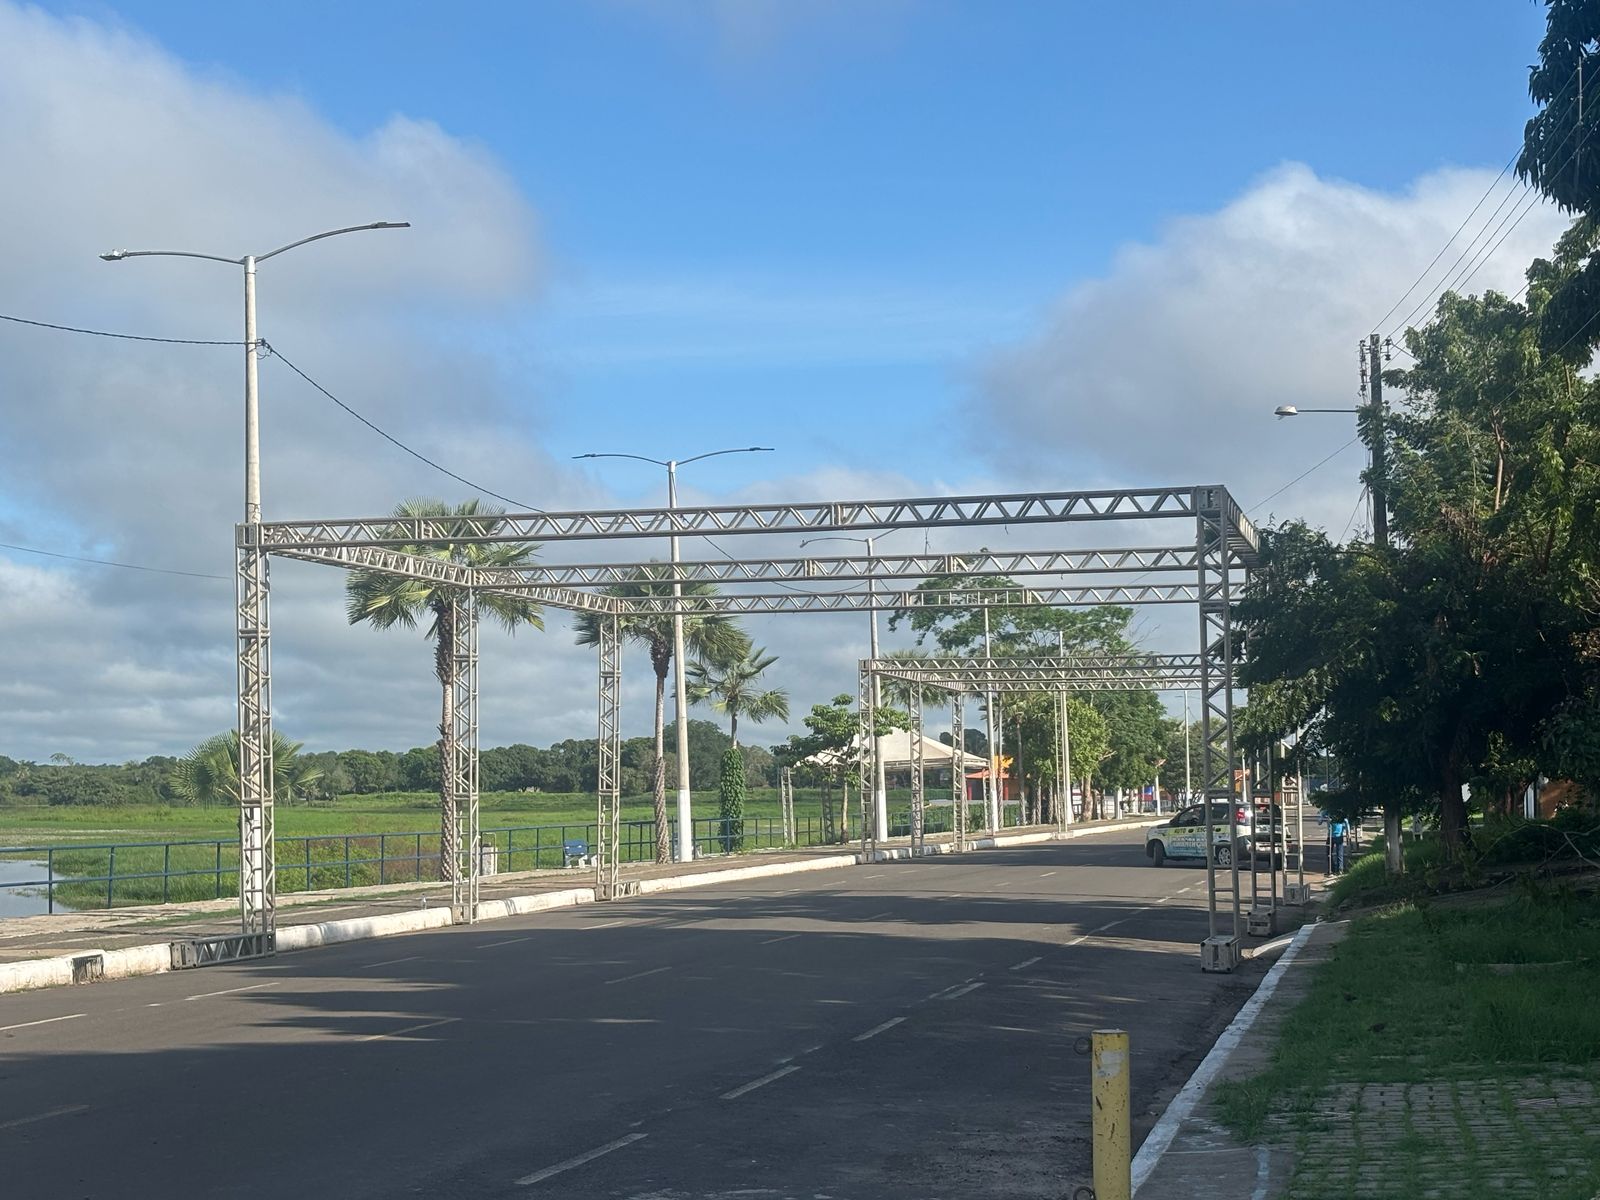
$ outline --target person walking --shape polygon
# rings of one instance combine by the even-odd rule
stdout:
[[[1333,816],[1329,826],[1330,850],[1330,873],[1335,874],[1343,874],[1345,867],[1345,847],[1348,825],[1343,816]]]

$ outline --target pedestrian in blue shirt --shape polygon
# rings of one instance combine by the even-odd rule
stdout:
[[[1347,823],[1344,818],[1335,816],[1329,825],[1330,849],[1330,869],[1333,874],[1342,874],[1345,867],[1345,847],[1347,828]]]

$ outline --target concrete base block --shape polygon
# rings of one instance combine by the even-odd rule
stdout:
[[[1292,905],[1304,905],[1310,902],[1310,885],[1305,885],[1294,883],[1286,883],[1285,888],[1285,903]]]
[[[1239,948],[1237,938],[1232,935],[1217,935],[1206,938],[1200,945],[1202,972],[1228,973],[1233,971],[1239,962]]]
[[[1271,908],[1253,908],[1248,916],[1247,932],[1251,937],[1269,937],[1276,933],[1276,911]]]

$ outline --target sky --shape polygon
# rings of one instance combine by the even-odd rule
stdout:
[[[1274,406],[1348,407],[1357,402],[1357,341],[1422,320],[1463,250],[1463,286],[1513,291],[1565,222],[1500,172],[1518,146],[1543,7],[1499,0],[1165,2],[1136,6],[1014,0],[611,0],[473,5],[278,2],[269,19],[246,7],[193,2],[19,5],[0,0],[0,139],[9,160],[0,200],[0,315],[147,336],[236,342],[242,337],[238,269],[193,259],[98,260],[113,247],[253,254],[333,226],[408,219],[412,229],[351,235],[299,249],[259,268],[260,333],[277,352],[261,368],[264,510],[268,519],[383,513],[406,496],[502,495],[517,508],[615,507],[664,501],[660,469],[627,460],[574,461],[590,451],[682,458],[728,445],[775,446],[685,467],[682,498],[704,503],[1225,482],[1258,521],[1303,517],[1342,537],[1361,532],[1360,451],[1346,417],[1273,420]],[[0,321],[0,543],[192,574],[121,570],[0,548],[0,755],[113,762],[184,750],[233,723],[232,526],[240,511],[241,349],[103,339]],[[334,573],[274,564],[274,711],[280,727],[312,748],[404,748],[433,740],[438,700],[421,634],[348,627]],[[593,736],[593,662],[554,612],[545,631],[484,635],[483,743]],[[796,716],[853,686],[865,617],[753,619]],[[303,382],[295,367],[405,443],[477,485],[468,488],[385,442]],[[648,732],[649,668],[625,659],[624,733]],[[1192,643],[1192,618],[1151,614],[1138,627],[1153,649]],[[740,733],[769,742],[789,731],[772,724]],[[989,544],[1029,548],[1017,529]]]

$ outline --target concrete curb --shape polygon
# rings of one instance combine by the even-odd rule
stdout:
[[[0,994],[162,973],[172,970],[175,948],[187,942],[160,942],[117,950],[86,949],[70,955],[0,965]],[[276,950],[286,952],[446,927],[455,924],[450,908],[441,906],[373,916],[279,927],[276,934]],[[640,879],[635,895],[655,894],[708,885],[860,865],[864,857],[858,853],[843,853],[814,859]],[[574,888],[479,902],[477,923],[595,902],[594,888]],[[1141,828],[1161,820],[1140,818],[1090,828],[978,838],[969,841],[969,850],[1042,843]],[[914,857],[909,846],[874,851],[873,862]],[[952,847],[939,843],[923,848],[925,854],[952,853]]]
[[[1320,922],[1312,921],[1301,928],[1251,996],[1170,1104],[1144,1141],[1132,1163],[1132,1193],[1136,1195],[1139,1189],[1151,1176],[1185,1120],[1190,1116],[1226,1062],[1260,1014],[1287,970]]]

